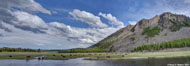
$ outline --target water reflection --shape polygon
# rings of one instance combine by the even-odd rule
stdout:
[[[181,57],[179,58],[167,58],[157,59],[153,58],[145,59],[139,59],[133,60],[135,59],[127,60],[83,60],[83,58],[72,59],[68,60],[40,60],[40,61],[36,59],[32,60],[0,60],[0,66],[167,66],[167,64],[190,64],[190,57]]]

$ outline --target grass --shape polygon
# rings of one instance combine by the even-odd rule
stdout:
[[[36,57],[40,56],[44,56],[46,57],[43,59],[47,60],[63,60],[75,58],[86,57],[99,57],[110,56],[114,56],[119,54],[107,53],[60,53],[46,52],[0,52],[0,59],[34,59]],[[27,58],[27,56],[30,56],[30,58]]]
[[[55,53],[57,54],[49,53],[45,53],[41,52],[43,53],[31,52],[0,52],[0,59],[34,59],[34,57],[41,56],[45,56],[45,60],[64,60],[73,58],[88,57],[92,57],[87,59],[88,60],[115,60],[119,59],[117,60],[122,59],[139,59],[154,58],[158,58],[177,57],[186,56],[190,56],[190,51],[178,51],[176,52],[147,52],[145,53],[141,52],[125,53]],[[32,56],[29,58],[27,58],[27,56]],[[11,56],[13,57],[10,57]]]
[[[161,58],[174,57],[179,57],[190,56],[190,51],[178,51],[176,52],[150,52],[144,53],[142,52],[130,53],[126,55],[123,56],[125,57],[119,56],[117,56],[109,58],[110,59],[140,59],[153,58]],[[108,59],[106,58],[101,58],[104,59]]]

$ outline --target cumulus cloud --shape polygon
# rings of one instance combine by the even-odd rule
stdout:
[[[48,33],[52,34],[67,37],[67,40],[72,41],[79,41],[79,43],[95,43],[100,40],[109,35],[118,29],[120,28],[109,27],[105,28],[80,28],[72,27],[68,25],[63,24],[63,23],[56,22],[52,22],[48,24],[53,28],[51,28],[51,32]]]
[[[110,14],[105,14],[100,12],[99,15],[100,16],[104,17],[105,19],[109,20],[109,22],[110,24],[115,26],[124,27],[124,26],[123,22],[118,20],[115,16],[113,16]]]
[[[56,36],[52,34],[51,34],[35,33],[27,31],[26,31],[16,28],[12,25],[4,23],[3,25],[6,27],[8,27],[11,31],[12,29],[12,32],[8,32],[3,30],[0,30],[1,33],[3,33],[3,35],[0,39],[0,45],[1,47],[5,46],[12,47],[16,47],[31,48],[36,48],[51,49],[49,48],[54,49],[66,49],[80,47],[85,47],[90,45],[88,44],[84,45],[79,43],[75,41],[71,42],[66,40],[67,38],[64,37],[59,35],[60,36]]]
[[[128,23],[131,25],[136,25],[137,22],[135,21],[129,21]]]
[[[47,26],[43,20],[37,16],[29,13],[34,12],[40,12],[48,14],[51,14],[51,12],[42,7],[42,6],[33,0],[1,0],[0,5],[1,3],[0,8],[0,18],[1,22],[5,22],[13,25],[18,28],[25,30],[27,30],[40,33],[44,33],[44,29],[48,28],[47,27]]]
[[[47,28],[47,26],[43,20],[39,17],[35,15],[30,14],[26,12],[18,11],[16,11],[11,14],[16,17],[15,18],[16,21],[14,21],[15,23],[14,22],[15,25],[24,26],[29,26],[33,28]]]
[[[101,22],[100,17],[96,16],[91,13],[85,11],[81,11],[77,9],[75,9],[71,12],[68,13],[73,17],[74,20],[78,20],[82,22],[86,23],[91,26],[96,27],[105,28],[103,27],[108,27],[106,24],[102,23],[102,20]]]
[[[51,48],[56,49],[60,48],[65,49],[81,47],[87,47],[99,41],[119,29],[121,27],[115,27],[109,26],[101,21],[99,16],[95,16],[95,15],[89,12],[83,11],[76,9],[68,13],[74,18],[72,19],[77,20],[88,24],[91,27],[85,28],[83,28],[73,27],[60,22],[46,22],[38,16],[30,12],[40,12],[48,14],[51,14],[51,12],[47,10],[33,0],[2,0],[0,3],[0,45],[1,47],[5,46],[12,47],[36,48],[46,48],[44,49]],[[105,19],[107,17],[110,22],[113,21],[113,24],[119,26],[123,25],[123,23],[119,23],[122,21],[117,20],[114,16],[110,15],[105,15]],[[16,9],[11,7],[15,7],[19,9]],[[114,23],[116,22],[117,24]]]
[[[0,46],[9,46],[18,47],[18,46],[23,47],[29,47],[28,44],[36,48],[37,48],[40,46],[42,48],[49,48],[46,46],[51,46],[50,48],[52,47],[68,49],[69,48],[84,47],[88,47],[88,46],[97,42],[119,29],[119,28],[110,27],[100,28],[78,28],[67,25],[63,24],[65,23],[56,22],[52,22],[46,23],[39,17],[26,12],[20,11],[13,11],[15,12],[11,12],[11,13],[14,18],[8,22],[1,22],[0,24],[4,26],[1,26],[2,29],[4,29],[0,31],[2,33],[3,37],[0,38],[3,40],[0,40]],[[37,33],[30,29],[25,29],[28,27],[41,31],[43,31],[46,33]],[[15,46],[16,44],[17,46]],[[67,46],[69,47],[66,47]]]
[[[35,15],[30,14],[26,12],[20,11],[14,11],[16,12],[12,12],[12,16],[16,17],[15,18],[11,20],[10,24],[14,25],[15,27],[20,28],[24,30],[33,30],[35,32],[39,32],[37,31],[42,32],[44,31],[41,31],[48,28],[48,27],[46,23],[39,17]]]
[[[62,31],[68,33],[71,31],[71,27],[62,23],[56,22],[50,22],[49,25],[56,28],[57,29]]]
[[[33,0],[5,0],[0,3],[7,3],[6,7],[10,7],[8,8],[13,7],[22,8],[23,10],[30,11],[37,11],[48,14],[51,14],[51,12],[45,9],[38,3]]]
[[[6,31],[7,32],[11,32],[11,30],[5,26],[4,27],[4,22],[2,21],[0,21],[0,29]],[[1,32],[1,31],[0,30],[0,32]],[[2,35],[2,34],[1,33],[1,35]]]

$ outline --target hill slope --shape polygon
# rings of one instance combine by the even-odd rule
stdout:
[[[166,42],[183,38],[190,38],[190,18],[183,15],[172,14],[172,13],[167,12],[160,15],[158,15],[150,19],[144,19],[140,20],[135,26],[129,25],[119,30],[106,38],[102,40],[96,44],[88,48],[102,48],[108,50],[106,51],[118,52],[122,52],[131,51],[139,46],[153,44],[159,44],[162,42]]]

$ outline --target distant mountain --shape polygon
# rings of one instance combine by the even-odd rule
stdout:
[[[131,51],[140,46],[144,45],[155,44],[159,44],[163,42],[166,42],[179,39],[186,38],[190,38],[190,18],[184,15],[173,14],[168,12],[158,15],[150,19],[144,19],[140,20],[137,24],[133,26],[134,25],[129,25],[119,30],[106,38],[102,40],[96,44],[88,48],[102,48],[106,50],[106,51],[119,52],[124,52]]]

